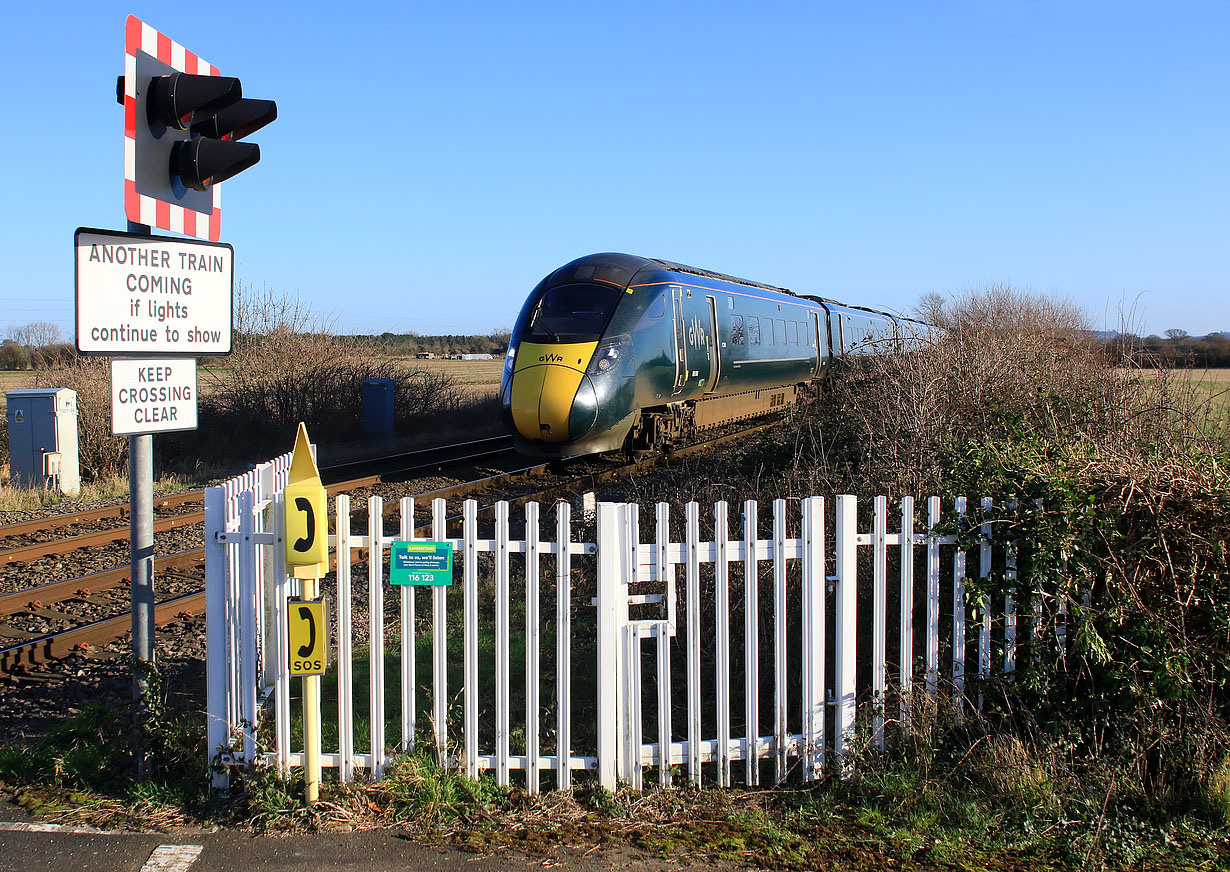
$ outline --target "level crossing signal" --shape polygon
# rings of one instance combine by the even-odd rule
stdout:
[[[117,83],[117,98],[125,107],[125,139],[126,216],[132,221],[203,238],[218,239],[221,208],[215,186],[259,162],[260,145],[240,141],[277,118],[275,101],[244,98],[240,79],[222,76],[216,68],[130,15],[127,28],[125,74]]]

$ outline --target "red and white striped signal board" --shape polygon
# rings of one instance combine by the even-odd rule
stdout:
[[[126,22],[124,91],[125,125],[125,212],[129,221],[198,238],[218,241],[220,237],[220,185],[212,185],[208,194],[185,191],[181,202],[159,199],[142,192],[143,186],[137,164],[137,126],[138,98],[138,54],[141,53],[172,70],[193,75],[221,75],[217,68],[134,16],[129,15]]]

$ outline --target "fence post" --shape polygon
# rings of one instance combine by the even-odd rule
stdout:
[[[857,498],[852,495],[837,495],[835,546],[835,565],[837,578],[835,632],[835,701],[837,708],[835,725],[834,750],[839,772],[844,777],[849,776],[851,763],[848,756],[854,736],[855,721],[856,621],[857,581]]]
[[[257,597],[256,573],[257,565],[257,546],[254,540],[256,515],[254,492],[250,487],[239,495],[240,517],[239,601],[237,605],[239,624],[238,641],[240,686],[240,723],[243,739],[243,764],[250,764],[254,761],[256,749],[257,693],[261,678],[257,654],[257,628],[259,603]]]
[[[597,505],[597,725],[597,772],[600,785],[608,790],[615,790],[619,767],[617,757],[618,737],[622,735],[622,709],[618,696],[622,675],[620,650],[622,631],[627,615],[626,587],[629,568],[624,564],[627,550],[623,545],[626,534],[625,515],[622,504],[602,502]]]
[[[438,763],[442,768],[448,764],[447,731],[448,697],[447,681],[448,675],[447,661],[448,619],[447,601],[448,585],[434,585],[432,589],[433,616],[433,735]],[[438,542],[447,540],[447,501],[442,498],[432,500],[432,539]]]
[[[226,562],[226,545],[217,539],[217,534],[225,530],[226,494],[222,487],[205,488],[205,534],[204,538],[206,591],[207,705],[207,749],[211,765],[214,754],[222,752],[229,743],[229,725],[227,717],[227,694],[231,679],[227,655],[226,624],[227,603]],[[229,775],[225,765],[213,769],[211,785],[216,791],[229,787]]]
[[[699,786],[701,782],[701,709],[702,703],[701,666],[700,568],[699,545],[699,505],[695,502],[689,502],[685,507],[686,528],[685,533],[686,576],[687,666],[687,764],[689,785]]]
[[[984,703],[983,684],[991,675],[991,619],[990,614],[991,602],[989,594],[984,590],[979,602],[980,617],[979,640],[979,659],[978,676],[980,680],[977,705],[981,712]],[[984,497],[981,501],[984,517],[980,530],[979,559],[979,578],[984,581],[990,576],[992,567],[991,523],[986,519],[993,507],[992,497]]]
[[[571,788],[571,621],[570,617],[571,603],[570,576],[571,570],[570,545],[570,503],[560,501],[556,509],[556,603],[557,625],[556,637],[557,727],[556,731],[557,747],[557,787],[562,790]]]
[[[938,695],[939,666],[940,582],[940,534],[936,529],[941,519],[941,502],[939,496],[932,496],[928,500],[926,607],[926,642],[924,656],[925,679],[929,710],[929,716],[933,716]]]
[[[966,642],[966,611],[965,598],[966,552],[959,542],[954,555],[953,584],[952,648],[952,678],[953,682],[952,695],[955,721],[959,724],[963,718]],[[954,506],[960,520],[964,522],[967,508],[967,497],[956,497]]]
[[[900,712],[902,733],[907,736],[911,729],[911,705],[913,696],[914,582],[914,551],[915,545],[914,522],[914,501],[912,496],[904,496],[901,501],[900,556],[900,606],[899,639]]]
[[[368,501],[368,564],[369,623],[369,693],[370,745],[372,764],[370,771],[371,777],[377,779],[383,776],[385,761],[385,680],[384,657],[383,500],[381,496],[369,496]]]
[[[803,595],[802,628],[804,659],[802,665],[802,724],[804,739],[804,780],[818,780],[823,774],[825,746],[824,728],[825,650],[826,646],[825,623],[825,531],[824,500],[820,497],[809,497],[802,502],[803,562]]]
[[[887,673],[887,614],[887,496],[875,496],[874,501],[874,514],[872,538],[873,560],[873,611],[872,650],[871,655],[872,669],[873,741],[877,749],[882,752],[886,749],[885,724]]]
[[[475,499],[467,499],[463,506],[464,569],[463,632],[464,636],[463,665],[464,671],[463,694],[465,770],[467,778],[477,779],[479,771],[478,764],[478,641],[477,504]]]
[[[273,494],[272,504],[273,508],[272,521],[275,534],[275,545],[266,552],[270,555],[272,568],[266,582],[272,603],[271,613],[272,628],[266,628],[264,639],[266,663],[273,662],[274,672],[275,742],[279,771],[285,779],[290,774],[290,684],[289,665],[286,654],[288,650],[288,600],[290,587],[286,569],[284,545],[285,535],[285,511],[283,494],[279,491]],[[269,639],[273,644],[273,652],[268,651]]]
[[[337,683],[339,762],[339,779],[343,784],[353,780],[354,766],[353,694],[354,694],[352,613],[351,528],[350,495],[338,494],[335,500],[335,533],[337,617]]]

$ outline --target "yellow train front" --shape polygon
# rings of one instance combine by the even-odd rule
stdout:
[[[860,355],[901,342],[905,321],[882,313],[797,295],[783,289],[660,260],[613,253],[585,256],[554,271],[535,287],[518,317],[509,345],[501,385],[502,417],[521,451],[538,456],[563,457],[610,451],[662,447],[708,427],[773,411],[796,403],[826,372],[834,356]]]

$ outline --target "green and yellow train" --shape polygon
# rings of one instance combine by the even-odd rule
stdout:
[[[929,338],[930,328],[922,322],[665,261],[614,253],[586,255],[554,271],[539,283],[522,308],[511,337],[501,383],[502,416],[520,451],[538,456],[561,457],[620,450],[650,449],[669,445],[697,431],[784,408],[809,395],[838,359],[912,348]]]

